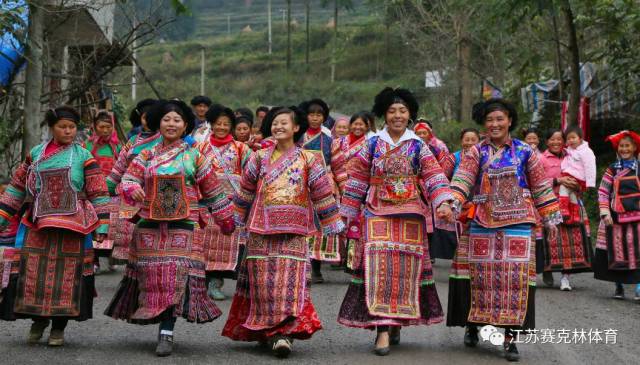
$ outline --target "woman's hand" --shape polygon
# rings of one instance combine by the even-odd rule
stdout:
[[[556,240],[558,232],[558,229],[556,225],[546,225],[545,230],[546,228],[547,236],[547,240],[550,242],[552,242]]]
[[[610,226],[613,225],[613,219],[612,221],[611,215],[607,214],[601,217],[603,221],[606,226]]]
[[[100,243],[103,242],[106,238],[107,235],[103,233],[98,233],[95,238],[95,242],[96,241]]]
[[[556,179],[559,185],[562,185],[572,190],[576,191],[580,189],[580,185],[578,183],[576,179],[570,176],[563,176],[565,177],[560,177]]]
[[[437,216],[439,219],[443,219],[449,222],[453,222],[453,212],[449,203],[445,202],[441,204],[440,205],[436,211]]]
[[[139,202],[143,202],[146,196],[143,189],[139,188],[138,188],[131,194],[131,198],[136,201]]]

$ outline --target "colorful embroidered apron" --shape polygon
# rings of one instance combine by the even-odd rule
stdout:
[[[364,268],[366,299],[367,306],[371,315],[392,318],[414,319],[420,317],[419,296],[420,280],[423,269],[425,229],[423,218],[410,218],[406,217],[398,218],[390,216],[372,216],[366,218],[366,241],[364,249]]]

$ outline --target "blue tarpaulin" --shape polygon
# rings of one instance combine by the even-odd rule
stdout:
[[[0,35],[0,86],[6,86],[11,80],[13,76],[19,71],[23,64],[22,53],[24,49],[24,45],[19,40],[14,37],[14,33],[27,31],[22,27],[26,26],[28,17],[26,1],[22,0],[16,1],[3,1],[2,7],[2,11],[23,8],[26,10],[19,15],[23,22],[16,22],[13,26],[13,32],[7,32],[4,34]]]

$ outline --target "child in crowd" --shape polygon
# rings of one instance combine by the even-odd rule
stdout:
[[[571,126],[565,130],[565,138],[567,145],[567,157],[562,161],[561,168],[562,176],[571,176],[580,184],[580,191],[574,191],[562,185],[560,186],[559,195],[560,210],[565,220],[565,224],[576,223],[580,222],[580,216],[577,195],[583,193],[588,188],[594,188],[596,184],[596,161],[594,153],[589,147],[587,142],[583,140],[583,134],[581,129],[576,126]]]

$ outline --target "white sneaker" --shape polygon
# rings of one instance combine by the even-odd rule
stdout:
[[[569,279],[568,276],[564,275],[561,277],[560,284],[560,290],[563,291],[571,291],[572,289],[572,287],[570,285]]]

